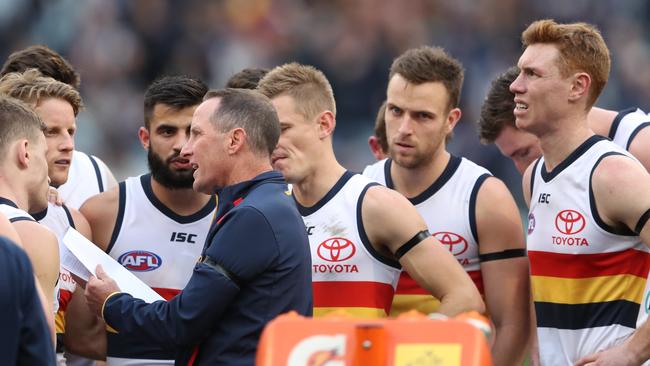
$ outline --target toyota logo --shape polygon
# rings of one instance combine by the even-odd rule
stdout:
[[[576,234],[582,231],[585,227],[586,223],[585,219],[582,214],[574,210],[568,209],[559,212],[556,217],[555,221],[555,225],[558,231],[564,234],[569,235]]]
[[[450,232],[437,232],[432,235],[437,239],[444,245],[449,247],[449,251],[455,256],[462,254],[468,249],[468,244],[465,238],[457,234]]]
[[[350,240],[344,238],[337,237],[333,238],[330,238],[320,244],[317,248],[317,255],[323,260],[331,262],[339,262],[344,261],[354,256],[356,249],[354,245]]]

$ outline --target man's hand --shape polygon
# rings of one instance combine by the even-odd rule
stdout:
[[[62,198],[59,194],[58,190],[50,185],[47,195],[48,202],[58,206],[62,206],[64,202],[63,202]]]
[[[91,275],[86,286],[85,293],[86,301],[92,313],[100,317],[103,317],[102,310],[104,304],[108,296],[112,294],[120,291],[120,290],[115,281],[104,272],[102,267],[99,264],[96,268],[96,273],[97,277]]]
[[[613,347],[607,350],[589,355],[582,358],[573,365],[575,366],[635,366],[641,363],[636,362],[631,352],[627,350],[624,343],[618,346]]]

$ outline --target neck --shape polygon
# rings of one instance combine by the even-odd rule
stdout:
[[[547,171],[551,171],[563,161],[579,146],[595,133],[588,127],[586,116],[580,118],[568,120],[559,125],[562,127],[551,131],[543,135],[539,136],[540,144],[542,150]]]
[[[233,166],[225,180],[225,186],[229,186],[250,180],[263,173],[273,170],[269,157],[260,157],[254,156],[249,159],[243,159],[236,162]]]
[[[154,179],[151,179],[152,190],[154,194],[163,204],[176,213],[183,216],[191,215],[202,209],[211,197],[208,195],[193,191],[192,188],[184,189],[170,189],[161,185],[161,184]]]
[[[408,198],[414,198],[423,192],[433,184],[441,175],[447,166],[451,157],[450,153],[441,147],[440,151],[435,153],[432,161],[414,168],[408,168],[398,165],[394,160],[391,166],[390,174],[394,185],[394,189],[401,193]]]
[[[0,177],[0,196],[9,200],[13,202],[21,209],[29,213],[29,201],[27,193],[20,194],[20,191],[18,191],[12,186],[11,182],[8,182]]]
[[[300,181],[293,184],[293,192],[298,202],[303,206],[310,207],[314,205],[324,197],[332,188],[341,177],[345,173],[346,169],[338,163],[333,153],[327,154],[311,167],[310,173]]]

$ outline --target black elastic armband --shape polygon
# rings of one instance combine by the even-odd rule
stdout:
[[[201,258],[200,262],[208,266],[212,269],[221,274],[236,285],[237,287],[241,288],[241,284],[240,280],[236,275],[219,264],[215,260],[208,256],[205,256]]]
[[[638,236],[650,217],[650,209],[649,209],[643,213],[636,225],[634,231]]]
[[[509,249],[499,252],[489,253],[483,254],[479,254],[479,262],[486,262],[490,261],[507,259],[521,257],[526,257],[527,255],[526,249]]]
[[[428,230],[422,230],[405,243],[399,248],[397,250],[394,254],[398,261],[402,257],[416,245],[425,239],[431,236]]]

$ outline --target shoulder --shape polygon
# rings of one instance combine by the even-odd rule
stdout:
[[[383,160],[379,161],[365,167],[362,173],[362,175],[374,180],[380,180],[384,175],[386,166],[388,159]]]
[[[116,187],[88,198],[80,208],[79,210],[84,216],[90,220],[98,215],[101,215],[106,212],[117,211],[117,207],[119,203],[120,195],[120,187]]]

